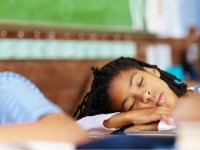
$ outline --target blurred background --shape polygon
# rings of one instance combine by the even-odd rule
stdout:
[[[200,64],[199,54],[200,40],[199,34],[200,28],[200,0],[98,0],[0,0],[0,71],[8,70],[17,72],[27,77],[35,83],[47,97],[66,111],[71,114],[88,89],[91,79],[91,66],[101,66],[107,62],[120,56],[133,57],[158,65],[162,69],[174,74],[191,85],[199,82]]]

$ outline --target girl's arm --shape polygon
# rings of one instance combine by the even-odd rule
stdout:
[[[166,121],[167,123],[168,119],[167,114],[169,114],[169,110],[163,110],[157,107],[153,108],[143,109],[138,110],[134,110],[127,112],[104,114],[101,114],[93,116],[88,116],[81,119],[77,121],[78,124],[87,131],[91,134],[97,135],[102,134],[109,134],[114,131],[118,129],[128,125],[135,124],[134,127],[135,128],[143,130],[155,130],[159,127],[158,126],[155,122],[156,121],[158,121],[162,119]],[[131,131],[134,128],[130,128]],[[154,122],[153,123],[153,124],[150,123]]]
[[[153,122],[146,124],[144,124],[134,125],[125,129],[125,131],[158,131],[158,127],[159,121],[155,121],[157,122]]]
[[[171,121],[168,117],[169,113],[170,115],[171,110],[162,109],[161,107],[152,107],[154,108],[149,108],[133,110],[126,112],[122,112],[114,115],[108,119],[106,120],[104,120],[104,126],[107,128],[121,128],[128,125],[135,124],[146,124],[157,121],[162,120],[163,120],[170,125]]]

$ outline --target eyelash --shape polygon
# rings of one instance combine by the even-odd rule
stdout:
[[[133,108],[134,108],[136,101],[135,99],[132,105],[129,109],[129,111]]]
[[[143,76],[139,85],[139,87],[141,87],[143,83]]]

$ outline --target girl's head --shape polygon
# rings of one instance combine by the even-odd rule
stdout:
[[[78,107],[74,114],[77,119],[87,116],[99,114],[108,113],[119,111],[128,111],[134,109],[138,109],[150,107],[161,106],[161,105],[172,108],[175,104],[175,100],[186,93],[187,87],[185,83],[178,83],[179,79],[172,75],[164,71],[159,69],[156,65],[151,65],[133,58],[128,58],[122,57],[108,63],[100,69],[96,68],[92,68],[93,72],[93,80],[90,91],[87,93],[82,102]]]

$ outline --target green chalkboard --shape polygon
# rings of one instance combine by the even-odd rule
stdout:
[[[0,0],[0,22],[20,22],[39,23],[44,23],[64,25],[75,25],[85,27],[90,27],[111,28],[115,27],[130,28],[131,26],[131,20],[129,8],[128,4],[128,0]]]

